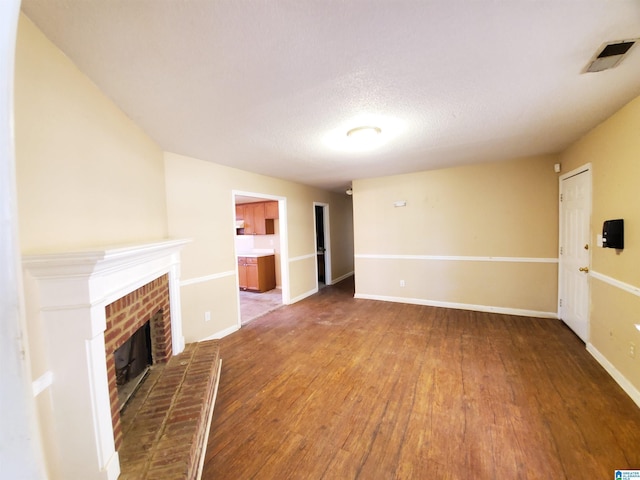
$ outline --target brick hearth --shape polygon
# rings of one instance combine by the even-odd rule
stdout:
[[[207,439],[218,384],[220,368],[219,347],[217,341],[208,341],[187,345],[184,352],[171,358],[167,364],[154,366],[145,382],[121,414],[121,424],[124,435],[123,445],[119,450],[121,470],[120,480],[193,480],[199,478],[201,471],[201,459]]]

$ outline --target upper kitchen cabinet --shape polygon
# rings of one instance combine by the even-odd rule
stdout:
[[[275,234],[273,211],[269,210],[269,218],[267,218],[267,203],[276,203],[276,214],[275,218],[277,218],[277,202],[260,202],[246,204],[236,205],[236,222],[242,221],[243,227],[237,229],[238,235],[260,235]]]
[[[278,219],[279,212],[278,207],[278,202],[276,201],[268,201],[270,202],[265,202],[265,219]]]
[[[238,222],[242,220],[244,220],[244,214],[245,210],[244,205],[237,205],[235,206],[236,216],[236,222]]]

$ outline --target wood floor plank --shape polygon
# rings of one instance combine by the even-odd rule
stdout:
[[[467,479],[612,478],[615,469],[640,468],[640,410],[586,351],[583,343],[560,321],[354,299],[352,280],[326,288],[314,296],[261,317],[220,341],[223,368],[202,479]]]

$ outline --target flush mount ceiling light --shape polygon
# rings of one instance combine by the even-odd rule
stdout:
[[[356,116],[341,122],[334,128],[323,135],[322,140],[325,146],[333,150],[357,154],[378,149],[388,144],[406,131],[407,126],[405,121],[392,117],[376,114],[360,114]]]
[[[359,141],[368,141],[374,139],[381,134],[381,130],[379,127],[371,126],[362,126],[353,128],[347,131],[346,135],[352,139]]]
[[[364,151],[375,149],[382,144],[383,138],[381,134],[382,132],[381,128],[376,126],[358,126],[360,127],[353,128],[347,131],[346,136],[351,148],[355,150]]]

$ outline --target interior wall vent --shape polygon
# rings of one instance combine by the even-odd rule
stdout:
[[[608,43],[603,45],[594,56],[586,67],[585,72],[597,72],[612,68],[618,65],[629,51],[633,47],[637,41],[637,39],[632,40],[628,40]]]

